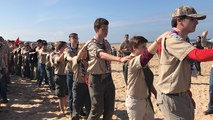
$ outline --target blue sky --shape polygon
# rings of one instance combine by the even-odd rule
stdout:
[[[174,10],[177,6],[185,5],[189,5],[194,7],[198,13],[207,14],[207,19],[203,21],[199,21],[196,31],[192,34],[190,34],[190,38],[193,39],[198,35],[199,35],[205,30],[209,30],[208,39],[213,37],[213,0],[141,0],[1,0],[0,15],[1,15],[0,28],[0,35],[7,39],[15,39],[18,37],[24,41],[35,41],[38,39],[43,39],[54,42],[54,41],[61,40],[68,41],[68,36],[71,32],[75,32],[79,34],[79,42],[84,42],[92,38],[95,34],[93,28],[93,24],[96,18],[101,17],[105,18],[110,21],[109,28],[109,33],[107,39],[112,43],[118,43],[123,41],[124,36],[127,32],[130,36],[137,35],[141,35],[145,37],[150,41],[152,41],[159,35],[165,31],[171,29],[170,20],[171,22],[171,15]]]

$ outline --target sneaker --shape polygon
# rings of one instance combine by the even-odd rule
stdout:
[[[211,114],[213,114],[213,110],[208,110],[204,111],[205,116],[206,115]]]

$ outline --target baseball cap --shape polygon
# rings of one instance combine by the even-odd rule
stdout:
[[[201,14],[197,14],[196,10],[192,7],[190,6],[181,6],[175,9],[175,10],[172,14],[172,16],[173,18],[178,17],[185,16],[195,18],[198,20],[204,20],[206,17],[206,15]]]

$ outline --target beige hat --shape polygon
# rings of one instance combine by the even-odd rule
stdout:
[[[176,8],[174,12],[173,11],[172,16],[173,18],[183,16],[191,17],[195,18],[199,20],[204,20],[206,17],[206,15],[198,14],[197,13],[195,9],[193,7],[189,6],[181,6],[177,8]]]

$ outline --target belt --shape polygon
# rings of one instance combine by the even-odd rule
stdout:
[[[176,93],[171,93],[165,95],[172,96],[185,96],[189,95],[188,91],[184,92]]]

